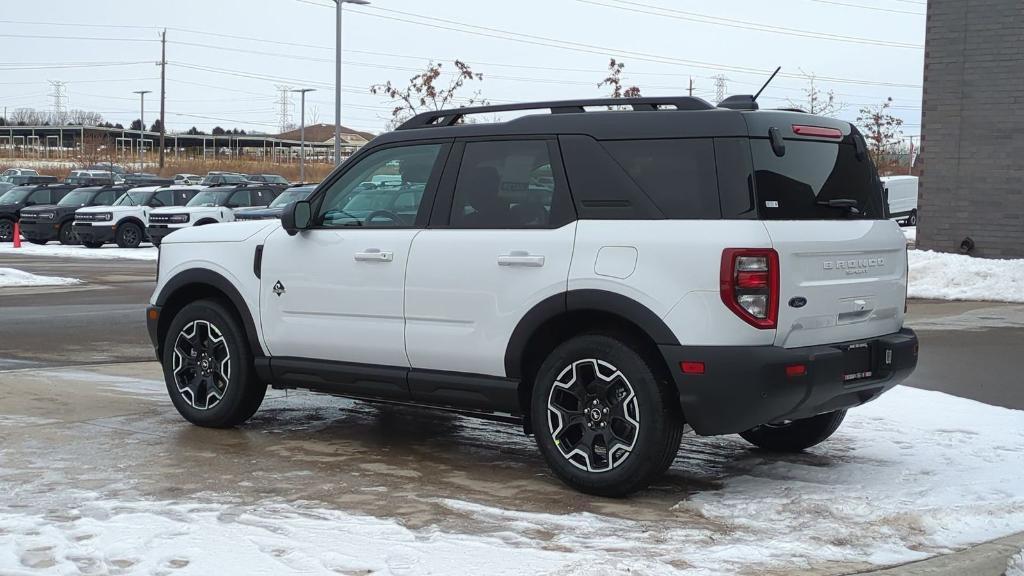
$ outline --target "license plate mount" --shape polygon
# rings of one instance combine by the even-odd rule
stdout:
[[[843,380],[847,383],[870,378],[874,376],[874,367],[872,359],[872,346],[866,342],[862,342],[843,346],[843,359],[844,365],[843,376]]]

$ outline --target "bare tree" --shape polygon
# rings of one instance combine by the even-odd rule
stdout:
[[[895,116],[890,112],[894,100],[889,96],[882,104],[862,108],[856,122],[864,131],[870,153],[880,172],[884,174],[890,173],[895,167],[898,149],[903,140],[902,131],[903,120]]]
[[[611,58],[608,65],[608,73],[607,77],[597,84],[598,88],[608,86],[612,88],[610,95],[611,98],[632,98],[641,97],[641,92],[640,88],[634,85],[623,90],[621,76],[622,72],[625,67],[625,63],[621,62],[617,62],[614,58]]]
[[[393,128],[419,112],[451,108],[458,101],[460,106],[482,105],[487,103],[478,90],[468,97],[464,98],[456,96],[468,81],[483,81],[483,73],[474,73],[468,64],[456,59],[453,63],[456,69],[446,86],[441,79],[443,64],[431,61],[425,71],[410,78],[407,86],[400,88],[389,81],[383,84],[372,85],[369,89],[370,93],[376,95],[384,95],[394,101],[389,128]]]
[[[789,100],[789,105],[794,108],[799,108],[804,110],[811,114],[829,117],[834,117],[845,109],[845,104],[838,100],[833,90],[823,91],[816,84],[816,74],[803,72],[808,81],[808,85],[804,92],[804,101],[799,101]]]
[[[86,126],[97,126],[104,122],[102,115],[96,112],[89,111],[78,109],[72,109],[66,113],[67,124],[71,125]]]
[[[33,126],[49,124],[50,119],[50,113],[37,110],[33,108],[24,107],[15,109],[11,114],[9,120],[12,125]]]
[[[312,104],[307,107],[308,109],[307,114],[308,120],[306,124],[307,126],[320,124],[320,113],[319,106],[315,104]]]

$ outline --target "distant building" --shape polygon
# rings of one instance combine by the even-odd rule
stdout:
[[[342,144],[342,157],[350,155],[375,137],[373,134],[355,130],[342,126],[341,130]],[[305,126],[305,142],[316,143],[334,146],[334,125],[321,123]],[[276,139],[300,141],[300,130],[299,128],[277,135]]]
[[[928,0],[923,98],[922,147],[928,155],[921,182],[917,239],[919,248],[951,252],[958,251],[965,237],[974,240],[973,256],[1024,258],[1024,2],[1020,0]]]

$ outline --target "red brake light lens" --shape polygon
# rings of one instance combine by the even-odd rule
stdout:
[[[778,254],[772,249],[725,249],[722,256],[720,282],[720,292],[723,303],[738,316],[752,326],[762,329],[773,329],[777,327],[779,299],[779,265]]]
[[[703,362],[695,361],[682,361],[680,364],[680,368],[683,373],[693,375],[701,375],[705,373],[705,365]]]
[[[793,125],[792,129],[795,134],[803,136],[820,137],[827,138],[842,139],[843,135],[841,130],[834,128],[819,127],[815,126]]]

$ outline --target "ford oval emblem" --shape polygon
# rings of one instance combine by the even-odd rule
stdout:
[[[804,307],[807,303],[806,298],[802,297],[793,297],[788,301],[789,306],[795,308],[800,308]]]

